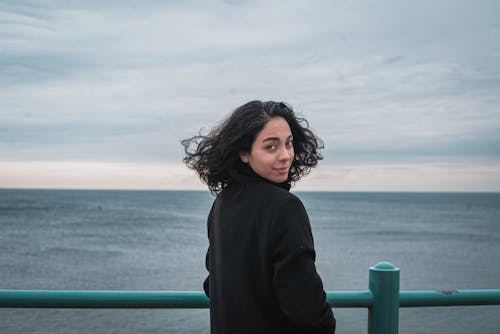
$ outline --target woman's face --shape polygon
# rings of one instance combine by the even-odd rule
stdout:
[[[289,126],[286,120],[281,117],[273,117],[268,122],[258,134],[253,143],[250,152],[241,152],[241,159],[244,163],[248,163],[254,172],[268,180],[277,183],[281,183],[287,181],[290,167],[294,158],[293,137]]]

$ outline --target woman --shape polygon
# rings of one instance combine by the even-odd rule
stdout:
[[[238,108],[224,121],[205,135],[199,135],[182,141],[186,154],[184,162],[198,173],[200,177],[217,196],[208,217],[209,246],[206,259],[206,266],[209,274],[204,283],[204,290],[210,300],[211,334],[232,333],[335,333],[335,321],[331,308],[327,303],[322,283],[315,266],[315,253],[309,220],[303,205],[297,197],[289,192],[290,186],[311,170],[322,157],[319,151],[322,147],[322,142],[308,127],[307,121],[297,117],[292,109],[286,103],[251,101]]]

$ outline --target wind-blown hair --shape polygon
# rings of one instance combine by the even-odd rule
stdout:
[[[202,181],[207,184],[211,192],[216,193],[222,190],[232,182],[235,174],[247,168],[240,158],[240,152],[250,152],[253,143],[258,134],[272,117],[283,117],[290,127],[293,136],[294,158],[289,172],[288,181],[292,185],[310,172],[311,168],[316,166],[319,160],[324,159],[319,151],[323,148],[323,141],[309,129],[309,123],[303,118],[298,117],[290,106],[282,102],[266,101],[251,101],[235,109],[231,115],[215,127],[210,130],[208,134],[203,135],[201,129],[198,135],[181,141],[186,154],[183,161],[188,167],[196,171]]]

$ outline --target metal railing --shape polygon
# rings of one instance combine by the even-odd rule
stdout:
[[[335,308],[368,308],[369,312],[368,323],[368,333],[375,334],[398,334],[399,320],[399,307],[467,306],[480,305],[500,305],[500,289],[488,290],[419,291],[399,291],[399,269],[386,262],[382,262],[370,268],[369,277],[369,291],[330,291],[326,293],[328,303]],[[99,291],[77,290],[0,290],[0,308],[103,308],[107,309],[118,308],[209,308],[209,301],[204,292],[196,291]]]

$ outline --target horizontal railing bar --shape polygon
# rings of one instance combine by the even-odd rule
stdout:
[[[79,290],[0,290],[0,308],[209,308],[209,301],[204,292],[198,291],[101,291]],[[328,302],[334,307],[344,308],[353,307],[369,307],[373,302],[373,297],[369,291],[361,292],[330,292],[326,293]]]
[[[0,308],[138,308],[209,308],[209,301],[203,291],[102,291],[80,290],[0,290]],[[471,290],[437,291],[400,291],[400,307],[419,307],[485,305],[500,305],[500,289],[498,290]],[[365,308],[373,306],[374,297],[370,291],[328,291],[326,295],[328,303],[337,308]]]
[[[447,306],[461,306],[484,305],[500,305],[500,289],[494,290],[460,290],[438,291],[400,291],[400,307],[424,307]]]
[[[209,303],[208,299],[204,293],[199,291],[101,291],[79,290],[0,290],[0,308],[135,308],[137,309],[144,308],[209,308]]]
[[[332,307],[341,308],[366,308],[372,306],[374,299],[372,293],[369,291],[327,291],[326,296],[327,301]]]

